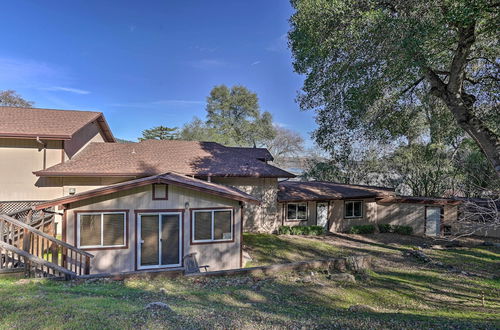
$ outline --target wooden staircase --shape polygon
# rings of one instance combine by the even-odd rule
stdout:
[[[10,214],[0,214],[0,273],[18,272],[23,271],[27,277],[44,277],[71,279],[90,274],[90,260],[92,255],[56,238],[56,228],[54,212],[48,211],[40,211],[36,213],[30,209],[26,209]]]

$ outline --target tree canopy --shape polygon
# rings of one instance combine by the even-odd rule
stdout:
[[[30,101],[28,101],[23,98],[13,90],[3,90],[5,91],[0,91],[0,106],[4,106],[19,107],[28,108],[33,106],[34,102]]]
[[[492,0],[393,0],[389,1],[375,0],[348,1],[344,0],[291,0],[296,11],[291,18],[289,42],[294,58],[294,67],[297,72],[306,75],[302,93],[299,97],[301,108],[316,110],[319,127],[314,134],[318,144],[330,152],[361,138],[376,140],[392,140],[403,137],[408,138],[424,134],[426,130],[420,130],[425,103],[436,102],[446,111],[437,113],[450,119],[446,129],[454,126],[467,133],[479,146],[498,174],[500,170],[500,62],[499,23],[500,3]]]
[[[275,132],[272,123],[272,116],[268,111],[261,113],[257,95],[243,86],[234,86],[230,88],[224,85],[214,86],[207,99],[207,119],[206,126],[216,130],[223,140],[221,142],[227,145],[256,146],[264,140],[273,139]]]
[[[161,126],[157,126],[150,129],[143,130],[142,133],[143,136],[138,139],[141,141],[150,139],[163,140],[172,140],[177,139],[179,134],[178,132],[178,128],[177,127],[169,128],[171,127]]]

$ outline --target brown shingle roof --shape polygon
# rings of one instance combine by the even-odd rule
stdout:
[[[275,159],[274,158],[268,149],[264,148],[244,147],[230,147],[233,149],[241,152],[247,155],[251,155],[255,158],[259,160],[266,161],[272,161]]]
[[[383,203],[404,203],[425,204],[448,205],[458,205],[462,203],[462,201],[458,199],[452,198],[441,198],[429,197],[407,196],[391,196],[383,198],[378,202]]]
[[[92,143],[72,159],[66,162],[35,173],[40,176],[147,176],[169,172],[176,172],[188,175],[224,177],[294,177],[294,175],[285,171],[256,159],[251,155],[247,155],[237,150],[212,142],[185,141],[173,140],[148,140],[137,143],[123,144]]]
[[[86,125],[96,120],[108,142],[115,142],[114,138],[104,118],[102,113],[89,111],[61,110],[30,108],[6,107],[0,105],[0,137],[35,138],[66,140],[71,139],[73,135]]]
[[[34,209],[39,210],[54,206],[66,204],[91,198],[110,194],[116,192],[126,190],[137,187],[149,185],[155,183],[161,183],[174,185],[223,197],[230,199],[257,204],[261,202],[254,197],[233,187],[212,183],[197,179],[188,177],[177,173],[164,173],[166,174],[157,175],[138,179],[99,188],[72,195],[62,197],[36,205]]]
[[[384,197],[394,195],[394,189],[381,187],[343,184],[331,182],[325,182],[315,181],[307,182],[285,181],[279,183],[278,201],[282,202],[291,201],[322,201],[340,199],[365,198]]]

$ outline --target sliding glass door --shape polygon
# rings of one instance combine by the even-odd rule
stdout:
[[[138,245],[137,249],[138,259],[138,269],[146,269],[181,266],[182,240],[181,225],[181,213],[172,213],[142,213],[138,215]]]

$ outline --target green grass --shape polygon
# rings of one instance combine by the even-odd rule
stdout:
[[[500,284],[498,278],[499,249],[490,247],[465,248],[435,251],[436,257],[459,263],[464,270],[472,271],[479,266],[483,275],[476,277],[466,277],[403,258],[400,249],[404,246],[386,246],[374,242],[342,248],[329,243],[327,239],[303,238],[255,234],[245,234],[245,243],[256,264],[314,259],[360,252],[373,254],[376,264],[373,271],[357,275],[357,284],[342,284],[329,280],[322,270],[315,271],[309,284],[299,280],[312,275],[288,272],[266,277],[186,278],[149,280],[133,279],[124,281],[74,282],[58,282],[34,280],[26,282],[0,277],[0,329],[23,328],[110,329],[165,328],[331,328],[335,326],[340,328],[439,329],[492,329],[500,327]],[[157,301],[168,303],[174,312],[145,310],[145,305]],[[377,312],[365,313],[351,313],[346,308],[358,304],[370,305]],[[402,258],[397,262],[383,264],[383,258]]]

